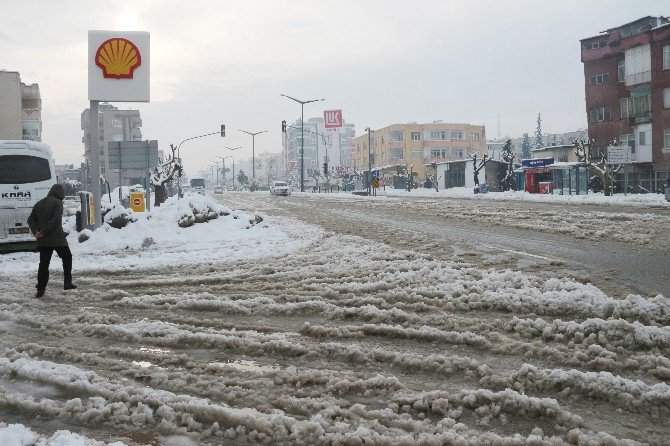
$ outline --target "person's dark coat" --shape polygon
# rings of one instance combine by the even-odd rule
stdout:
[[[64,189],[61,184],[54,184],[46,197],[35,204],[28,219],[28,224],[33,234],[40,232],[45,236],[37,239],[37,247],[52,247],[67,246],[66,234],[62,228]]]

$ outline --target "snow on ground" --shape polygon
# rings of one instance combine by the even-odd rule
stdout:
[[[170,202],[150,220],[142,219],[122,230],[107,230],[76,246],[78,291],[56,291],[60,277],[56,274],[44,300],[31,299],[37,257],[3,257],[0,280],[0,420],[26,427],[11,427],[12,435],[36,435],[44,444],[64,430],[104,443],[154,437],[154,444],[209,444],[358,445],[366,444],[583,444],[604,445],[663,444],[670,436],[670,330],[670,301],[664,295],[613,298],[594,286],[559,277],[542,277],[520,271],[476,267],[468,262],[438,258],[411,248],[400,249],[359,236],[334,234],[287,218],[268,217],[247,229],[249,213],[238,212],[179,231],[173,227],[189,204]],[[153,237],[156,245],[140,246],[147,236]]]
[[[125,446],[121,441],[110,443],[96,441],[68,431],[58,431],[48,437],[37,434],[28,428],[20,424],[15,424],[7,425],[4,423],[0,423],[0,444],[4,446]]]
[[[664,194],[617,194],[613,196],[606,196],[602,193],[590,193],[586,195],[565,195],[543,194],[533,194],[523,191],[491,192],[484,194],[474,194],[470,188],[455,188],[435,190],[427,188],[420,188],[409,191],[403,189],[383,188],[378,190],[376,197],[359,196],[348,193],[318,194],[326,198],[341,198],[346,197],[353,200],[377,200],[389,197],[398,197],[409,198],[413,197],[430,198],[450,198],[474,200],[509,201],[521,201],[545,203],[589,204],[600,205],[639,206],[665,208],[670,208],[670,202],[666,201]],[[297,195],[313,195],[310,193],[293,192]]]

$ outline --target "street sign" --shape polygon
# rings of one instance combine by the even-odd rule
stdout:
[[[380,176],[380,172],[379,170],[376,170],[372,171],[372,178],[374,179],[378,179]]]
[[[145,212],[145,194],[142,192],[130,192],[130,201],[131,209],[135,212]]]
[[[630,164],[632,160],[631,159],[631,146],[608,146],[607,151],[607,164]]]
[[[377,188],[379,188],[380,184],[379,180],[378,178],[374,178],[372,181],[372,187],[376,189]]]
[[[109,169],[130,169],[147,170],[158,165],[158,145],[155,139],[150,141],[128,141],[108,142]]]

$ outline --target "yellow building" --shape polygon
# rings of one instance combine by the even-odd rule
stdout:
[[[381,170],[380,177],[384,185],[399,188],[405,187],[407,172],[411,171],[415,182],[424,182],[434,171],[430,163],[468,158],[471,153],[477,153],[480,158],[486,153],[485,127],[481,125],[459,124],[435,122],[424,124],[413,123],[392,125],[365,133],[353,140],[354,148],[354,166],[357,173],[362,174],[365,182],[367,182],[368,168],[368,141],[370,141],[370,158],[372,171]]]

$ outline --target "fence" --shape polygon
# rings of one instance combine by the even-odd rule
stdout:
[[[665,193],[666,188],[668,187],[667,183],[670,178],[670,172],[642,172],[628,173],[628,193]],[[625,174],[621,171],[614,175],[614,189],[615,193],[623,193],[625,188]]]

